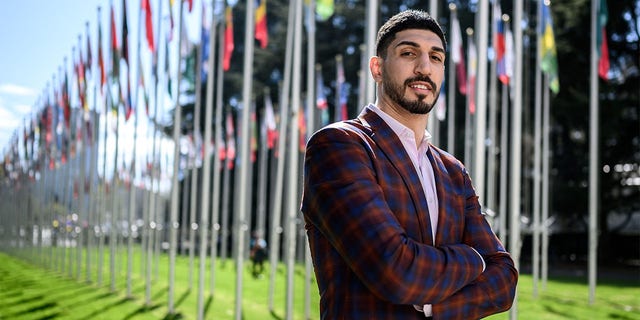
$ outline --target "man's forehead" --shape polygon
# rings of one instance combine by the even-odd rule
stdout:
[[[440,38],[436,33],[430,30],[422,29],[407,29],[401,31],[396,34],[392,42],[392,46],[396,47],[395,46],[403,42],[409,41],[410,42],[414,42],[419,44],[424,42],[428,42],[430,46],[437,46],[443,48],[442,40]]]

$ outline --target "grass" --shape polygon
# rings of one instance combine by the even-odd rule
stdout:
[[[91,274],[92,283],[87,283],[85,270],[81,270],[81,280],[76,279],[77,270],[73,269],[50,268],[52,261],[46,260],[33,263],[29,252],[17,251],[10,254],[0,252],[0,319],[195,319],[197,314],[198,270],[197,258],[194,265],[193,287],[189,288],[189,257],[178,256],[176,263],[176,278],[174,302],[176,312],[168,313],[168,258],[165,254],[159,258],[157,275],[153,279],[150,305],[145,304],[145,283],[140,264],[140,254],[137,250],[133,260],[132,297],[126,297],[126,256],[123,251],[119,252],[116,262],[116,290],[110,290],[109,258],[105,255],[102,285],[96,283],[97,273],[94,267]],[[538,298],[532,298],[532,281],[530,275],[521,275],[518,287],[518,319],[640,319],[640,278],[636,277],[627,281],[599,281],[596,293],[596,302],[592,305],[588,305],[588,290],[586,279],[573,277],[557,278],[550,279],[545,290],[540,289]],[[268,305],[268,272],[260,279],[252,278],[247,262],[243,269],[243,319],[285,319],[285,309],[286,271],[283,265],[278,265],[277,282],[274,299],[274,310],[270,311]],[[236,273],[234,261],[218,261],[215,271],[216,283],[213,296],[209,295],[209,278],[205,279],[205,314],[207,319],[234,319]],[[304,319],[304,268],[296,265],[294,297],[294,319]],[[310,319],[319,319],[317,287],[312,279]],[[508,313],[491,316],[489,319],[508,319]]]

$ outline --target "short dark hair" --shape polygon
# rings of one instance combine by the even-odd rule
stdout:
[[[386,57],[386,49],[395,37],[398,32],[409,29],[424,29],[434,32],[442,41],[445,50],[446,52],[446,40],[443,32],[437,21],[425,11],[417,10],[407,10],[396,14],[386,21],[384,25],[378,30],[376,42],[376,55],[382,57]]]

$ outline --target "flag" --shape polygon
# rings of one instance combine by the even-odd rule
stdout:
[[[193,0],[186,0],[188,3],[188,11],[191,12],[192,12],[193,6]]]
[[[210,37],[209,24],[207,23],[206,12],[206,7],[203,1],[202,8],[202,15],[201,19],[202,23],[201,30],[201,62],[200,60],[201,68],[200,79],[201,83],[207,82],[208,74],[208,63],[209,55]]]
[[[300,108],[298,111],[298,117],[299,139],[299,150],[300,152],[304,152],[306,148],[306,142],[307,138],[306,136],[307,132],[306,117],[305,112],[306,108]]]
[[[475,91],[476,78],[477,62],[477,52],[475,44],[472,36],[468,36],[468,55],[469,65],[468,80],[467,87],[468,85],[467,93],[468,93],[467,97],[469,104],[469,113],[474,115],[476,107],[476,103],[475,98],[476,98]]]
[[[167,78],[167,88],[169,96],[172,97],[172,80],[170,70],[170,62],[169,47],[168,42],[170,41],[171,33],[169,30],[167,33],[167,44],[165,44],[165,55],[164,71]]]
[[[273,104],[271,98],[270,93],[265,95],[265,121],[267,133],[267,144],[269,149],[275,147],[278,137],[278,132],[276,126],[275,114],[273,108]]]
[[[541,28],[539,29],[541,42],[539,45],[539,56],[540,66],[543,72],[546,73],[549,78],[549,87],[556,95],[559,91],[559,83],[557,69],[557,56],[554,35],[552,18],[550,12],[549,6],[544,4],[541,0],[542,9]]]
[[[456,66],[456,75],[458,83],[458,89],[461,94],[466,95],[467,90],[466,77],[466,72],[463,49],[462,40],[462,36],[460,27],[456,12],[453,10],[451,14],[452,18],[451,43],[451,56],[452,60]]]
[[[232,9],[229,5],[226,9],[226,15],[225,13],[226,20],[226,24],[224,45],[223,68],[224,71],[228,71],[230,67],[231,57],[234,49],[233,26],[233,22]]]
[[[100,88],[101,94],[103,93],[103,89],[104,85],[106,82],[106,75],[104,61],[102,46],[102,32],[100,20],[99,18],[98,27],[98,61],[100,72]],[[100,18],[100,13],[98,15]]]
[[[606,0],[600,0],[600,6],[598,14],[598,23],[597,46],[599,50],[598,73],[600,77],[604,80],[608,80],[608,76],[607,76],[610,66],[607,37],[606,30],[606,26],[608,19],[608,12]]]
[[[494,48],[496,56],[496,68],[498,77],[500,81],[504,84],[509,84],[509,76],[507,75],[506,64],[506,59],[505,54],[506,50],[505,37],[505,24],[502,19],[502,15],[501,8],[498,2],[494,7],[494,22],[496,26],[497,31],[494,37]]]
[[[133,112],[133,108],[131,100],[131,94],[130,71],[129,51],[128,44],[128,36],[127,7],[126,0],[122,0],[122,8],[123,12],[122,21],[122,41],[121,56],[125,61],[127,65],[127,87],[126,96],[122,96],[126,93],[121,92],[121,100],[125,103],[123,104],[125,111],[125,121],[128,120]]]
[[[267,26],[266,5],[266,0],[256,0],[258,4],[255,14],[255,37],[259,42],[261,48],[266,48],[268,44],[268,30]]]
[[[145,13],[145,23],[146,37],[149,49],[151,52],[155,52],[155,47],[153,31],[152,14],[150,0],[141,0],[141,6]]]
[[[255,108],[255,102],[253,108],[251,112],[251,125],[250,123],[251,129],[250,145],[251,153],[251,161],[253,164],[257,160],[258,142],[258,137],[257,122]]]
[[[328,124],[329,122],[328,102],[324,90],[324,86],[323,82],[322,71],[320,65],[316,65],[316,107],[320,110],[321,114],[321,122],[323,126]]]
[[[87,27],[87,38],[86,44],[87,56],[86,61],[85,68],[87,72],[91,72],[92,65],[93,63],[93,59],[91,45],[89,31],[89,25],[88,21],[86,25]]]
[[[236,144],[234,124],[233,121],[233,116],[229,110],[226,117],[226,132],[227,136],[226,151],[225,153],[227,162],[228,169],[233,169],[235,160],[236,153],[236,149],[235,144]]]
[[[334,13],[335,9],[334,2],[334,0],[318,0],[316,3],[316,13],[318,17],[321,21],[325,21],[331,17]]]
[[[510,79],[513,77],[514,53],[514,47],[513,36],[512,32],[508,23],[504,23],[505,31],[505,47],[504,62],[504,66],[507,82],[508,85]]]
[[[63,110],[63,120],[66,128],[69,128],[70,124],[71,109],[69,93],[69,88],[67,71],[65,70],[64,80],[62,85],[61,94],[61,99],[59,104]]]
[[[440,91],[438,99],[436,103],[435,108],[436,116],[439,121],[444,121],[446,118],[446,91],[447,93],[446,86],[446,80],[443,80]]]
[[[117,38],[117,33],[115,21],[115,17],[114,8],[112,4],[111,9],[111,24],[110,22],[111,27],[110,32],[111,30],[111,45],[112,63],[111,67],[112,67],[111,73],[113,78],[119,78],[119,48]]]

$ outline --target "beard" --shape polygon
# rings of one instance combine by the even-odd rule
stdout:
[[[391,100],[395,102],[407,111],[413,114],[428,114],[434,107],[438,99],[440,90],[432,80],[427,76],[419,76],[407,79],[402,85],[397,84],[392,81],[385,71],[383,74],[383,88]],[[427,95],[417,95],[417,100],[410,101],[404,97],[404,92],[409,83],[419,81],[420,81],[429,83],[433,90],[435,98],[431,104],[426,101]]]

